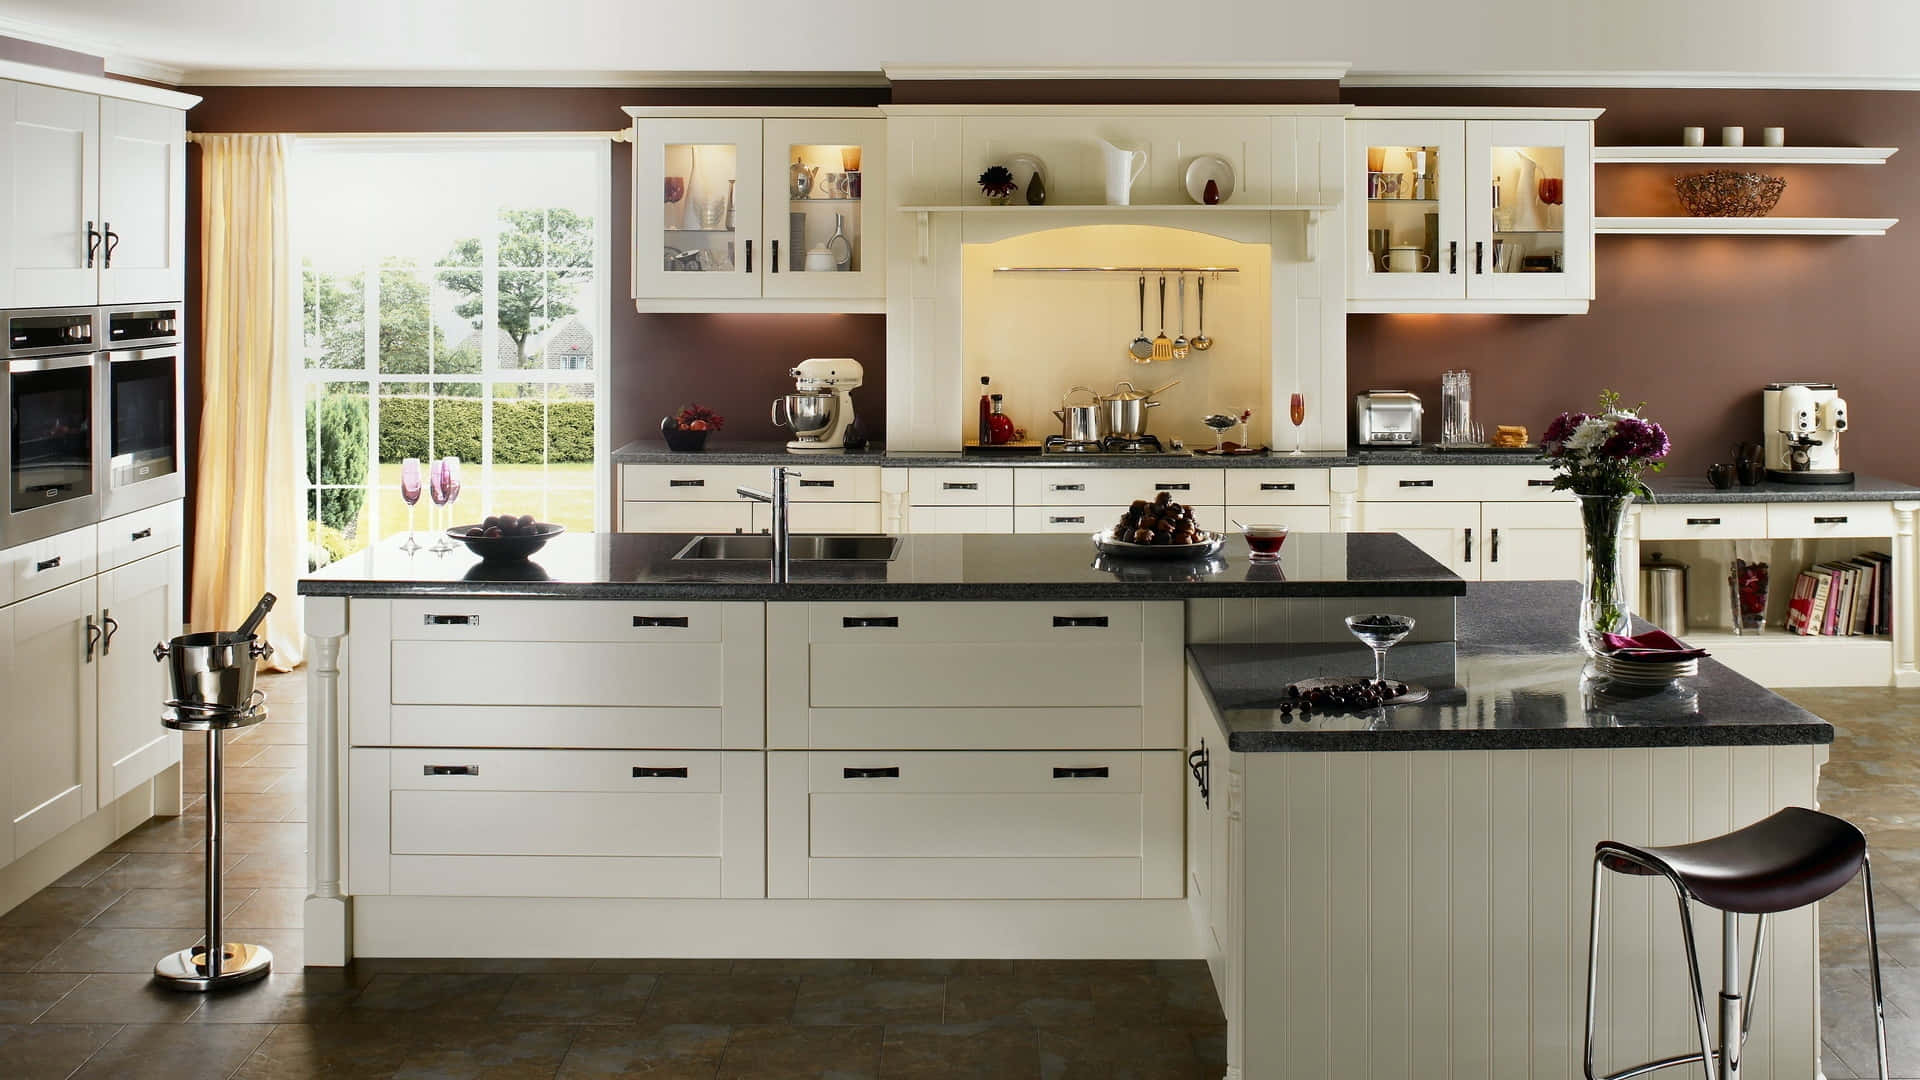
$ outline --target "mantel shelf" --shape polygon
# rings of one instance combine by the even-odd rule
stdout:
[[[1897,223],[1898,218],[1693,217],[1683,216],[1658,216],[1654,217],[1596,217],[1593,221],[1598,235],[1753,236],[1881,236]]]
[[[1880,165],[1899,150],[1895,147],[1820,147],[1800,146],[1778,147],[1752,146],[1729,147],[1723,146],[1596,146],[1593,150],[1594,164],[1815,165]]]
[[[898,206],[896,210],[903,213],[992,213],[996,214],[1073,213],[1123,215],[1148,215],[1165,213],[1302,212],[1316,213],[1336,210],[1340,204],[1333,203],[1239,204],[1225,203],[1211,206],[1200,204],[1144,204],[1122,205],[1090,204],[1051,204],[1041,205],[1011,204],[1004,206],[993,206],[984,204],[920,205]]]

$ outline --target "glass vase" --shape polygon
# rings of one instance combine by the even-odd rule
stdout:
[[[1605,634],[1628,634],[1630,627],[1622,546],[1626,515],[1634,497],[1628,495],[1583,495],[1579,496],[1582,517],[1584,552],[1579,627],[1581,642],[1591,656],[1603,650]]]

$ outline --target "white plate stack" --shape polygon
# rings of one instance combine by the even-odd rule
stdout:
[[[1640,659],[1602,653],[1594,657],[1593,664],[1595,672],[1613,681],[1626,685],[1648,687],[1666,686],[1678,679],[1698,675],[1698,658],[1668,660]]]

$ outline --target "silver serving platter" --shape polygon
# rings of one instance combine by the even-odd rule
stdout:
[[[1225,534],[1208,532],[1208,541],[1186,545],[1163,545],[1143,544],[1113,539],[1109,530],[1093,534],[1092,539],[1098,551],[1102,554],[1121,558],[1188,561],[1207,558],[1220,554],[1226,540]]]

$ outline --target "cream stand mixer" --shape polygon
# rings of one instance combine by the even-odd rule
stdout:
[[[796,392],[775,400],[772,409],[772,421],[776,426],[789,428],[796,437],[787,443],[787,450],[795,452],[843,450],[849,444],[849,432],[857,425],[850,392],[863,383],[863,368],[852,358],[809,358],[790,370],[790,375],[796,379]]]

